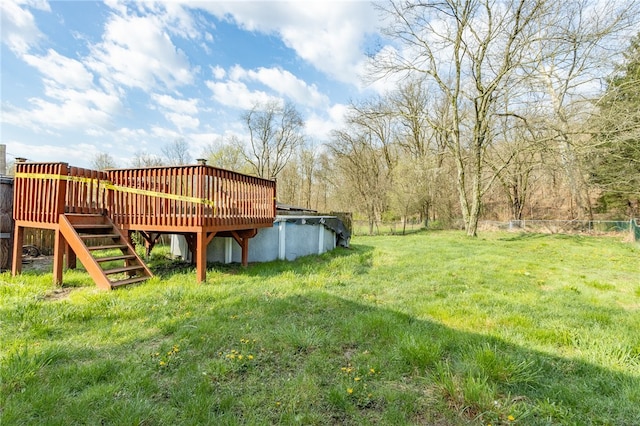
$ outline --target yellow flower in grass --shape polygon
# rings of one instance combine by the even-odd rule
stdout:
[[[356,377],[355,376],[354,381],[356,381],[356,382],[361,380],[360,377]]]
[[[253,360],[254,358],[254,356],[250,354],[249,353],[248,358],[249,360]]]
[[[159,365],[162,366],[166,365],[165,361],[161,361],[160,360]]]
[[[515,420],[515,417],[513,415],[509,415],[507,418],[510,422]]]
[[[348,394],[352,394],[353,392],[353,388],[348,388],[347,391]]]

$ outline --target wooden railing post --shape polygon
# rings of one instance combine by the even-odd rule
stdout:
[[[63,262],[66,243],[59,228],[55,228],[54,248],[53,277],[54,285],[61,285],[63,278]],[[58,224],[59,222],[59,216],[65,214],[66,206],[67,180],[68,172],[69,172],[67,163],[61,163],[59,173],[60,177],[57,181],[57,194],[55,217]]]
[[[114,191],[112,187],[107,187],[105,188],[106,194],[106,200],[105,207],[107,216],[111,217],[112,219],[117,220],[113,217],[115,216],[114,201]],[[108,179],[110,182],[110,176],[106,175],[105,179]]]
[[[68,167],[68,163],[61,163],[59,172],[60,178],[57,182],[58,187],[56,192],[57,196],[55,213],[54,215],[57,223],[59,215],[65,213],[67,187]]]

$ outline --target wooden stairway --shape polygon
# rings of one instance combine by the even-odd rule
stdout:
[[[153,276],[149,269],[138,255],[118,226],[113,223],[109,217],[97,214],[65,214],[60,216],[60,230],[67,243],[95,282],[99,288],[108,290],[130,284],[142,282]],[[120,250],[119,255],[113,255],[113,250]]]

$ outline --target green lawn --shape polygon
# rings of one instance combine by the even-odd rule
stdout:
[[[196,285],[194,270],[167,262],[161,249],[150,262],[158,277],[142,285],[109,292],[97,291],[86,272],[66,271],[64,293],[51,287],[52,274],[27,272],[20,276],[0,275],[0,424],[176,425],[189,424],[401,424],[452,425],[640,424],[640,246],[610,238],[573,236],[488,233],[473,241],[456,232],[424,232],[406,236],[356,237],[351,248],[289,262],[274,262],[247,267],[211,265],[205,284]]]

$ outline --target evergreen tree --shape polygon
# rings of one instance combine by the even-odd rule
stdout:
[[[604,96],[600,99],[597,123],[597,146],[593,153],[592,181],[602,190],[598,203],[600,211],[627,217],[638,217],[640,213],[639,205],[640,201],[640,33],[632,41],[631,45],[624,55],[624,64],[609,80]]]

